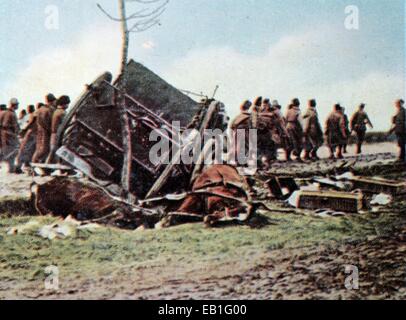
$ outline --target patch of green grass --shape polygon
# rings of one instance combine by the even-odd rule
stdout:
[[[120,268],[127,266],[134,268],[151,265],[164,265],[168,263],[180,263],[184,265],[200,264],[212,261],[219,261],[223,262],[239,260],[244,261],[251,258],[253,254],[259,254],[283,248],[293,248],[324,244],[332,245],[346,241],[364,240],[369,236],[383,235],[392,231],[402,218],[400,215],[393,214],[352,216],[343,218],[328,218],[324,219],[288,214],[268,214],[274,223],[261,229],[254,229],[244,226],[240,226],[212,229],[204,228],[202,224],[185,225],[164,230],[150,230],[142,232],[123,231],[111,228],[101,228],[95,232],[83,231],[78,232],[75,238],[49,241],[41,238],[35,234],[26,234],[11,236],[6,234],[8,228],[25,223],[33,219],[43,224],[52,223],[58,219],[46,217],[9,217],[0,218],[0,279],[8,279],[12,281],[39,281],[44,279],[45,266],[56,265],[60,268],[61,276],[77,277],[102,276]]]

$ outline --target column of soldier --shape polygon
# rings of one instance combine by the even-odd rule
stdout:
[[[265,99],[258,97],[253,102],[245,101],[240,105],[240,113],[231,124],[231,129],[235,134],[237,129],[257,129],[258,160],[264,167],[268,167],[270,162],[277,159],[277,148],[284,149],[287,161],[291,161],[294,156],[298,162],[319,160],[318,150],[325,142],[330,152],[330,159],[342,159],[347,152],[347,145],[350,137],[353,133],[357,136],[356,149],[357,156],[362,153],[362,146],[365,140],[367,126],[374,128],[365,110],[366,106],[363,102],[350,120],[345,113],[345,108],[339,104],[335,104],[325,123],[324,131],[320,123],[317,110],[317,102],[313,99],[308,101],[306,112],[301,112],[299,99],[293,99],[287,108],[286,114],[282,116],[282,108],[276,99],[271,103],[270,99]],[[393,119],[392,126],[388,135],[395,133],[397,137],[400,150],[399,161],[405,162],[406,129],[404,101],[399,99],[395,102],[396,114]]]
[[[323,131],[318,118],[316,99],[310,100],[306,111],[302,115],[299,99],[293,99],[284,117],[282,113],[282,108],[276,100],[271,103],[269,99],[258,97],[253,102],[245,101],[240,108],[241,112],[230,126],[232,130],[249,128],[258,130],[258,152],[261,160],[265,164],[277,159],[277,147],[284,148],[287,161],[291,161],[293,155],[298,161],[311,160],[318,160],[318,150],[323,144],[325,139],[330,151],[330,159],[342,158],[347,151],[348,139],[353,131],[357,137],[357,154],[361,154],[368,125],[374,128],[365,110],[365,104],[361,104],[358,110],[349,121],[344,108],[339,104],[334,105],[333,110],[326,121],[325,130]],[[53,94],[48,94],[45,99],[47,103],[38,103],[36,108],[32,105],[28,106],[27,110],[22,110],[17,118],[16,112],[19,106],[18,100],[14,98],[10,100],[9,106],[0,105],[0,161],[8,162],[8,169],[10,173],[22,173],[22,167],[29,168],[31,163],[53,163],[53,156],[57,141],[57,133],[70,102],[69,97],[64,95],[57,100]],[[405,161],[406,130],[404,101],[398,99],[395,103],[396,111],[389,134],[396,133],[400,150],[399,161]]]
[[[64,94],[58,99],[52,94],[48,94],[45,98],[46,103],[38,103],[36,107],[33,105],[29,105],[26,110],[20,111],[18,117],[16,113],[19,107],[19,101],[15,98],[11,99],[8,108],[5,104],[0,106],[0,162],[4,162],[8,164],[8,173],[23,173],[23,169],[30,170],[31,163],[54,163],[53,156],[57,142],[57,133],[65,115],[66,110],[69,106],[70,102],[70,98]]]

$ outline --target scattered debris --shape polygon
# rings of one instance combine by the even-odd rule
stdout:
[[[354,178],[354,174],[353,173],[349,171],[350,172],[346,172],[340,175],[337,175],[335,178],[338,180],[349,180],[353,178]]]
[[[313,179],[313,181],[318,183],[319,185],[331,188],[334,190],[341,191],[350,191],[352,187],[352,184],[348,182],[342,181],[334,181],[333,179],[327,178],[323,178],[317,177]]]
[[[25,224],[19,225],[11,228],[7,230],[7,235],[16,235],[32,233],[35,230],[40,226],[39,222],[34,220],[31,220]]]
[[[53,240],[56,239],[64,239],[73,235],[76,230],[75,231],[75,226],[71,224],[55,224],[51,225],[48,225],[44,226],[38,231],[38,235],[45,239]]]
[[[45,239],[53,240],[56,239],[63,239],[75,236],[78,230],[88,230],[90,233],[101,227],[99,225],[94,223],[88,224],[77,221],[70,216],[69,215],[66,219],[61,222],[56,223],[48,225],[41,225],[39,221],[32,220],[24,224],[11,228],[7,231],[7,235],[17,235],[30,234],[37,235]]]
[[[287,203],[291,206],[297,208],[299,207],[299,198],[301,191],[296,191],[287,199]]]
[[[301,185],[300,190],[305,191],[320,191],[321,189],[321,187],[319,183],[313,183],[308,185],[302,186]]]
[[[63,239],[75,236],[78,230],[86,230],[92,232],[101,227],[97,224],[81,224],[81,222],[76,221],[68,216],[63,222],[44,226],[39,230],[38,235],[43,238],[51,240],[58,239]]]
[[[69,166],[58,164],[47,164],[35,163],[31,163],[31,166],[36,173],[40,176],[50,175],[53,176],[65,176],[69,175],[74,174],[75,171],[73,170],[71,166]]]
[[[272,176],[266,183],[270,191],[271,195],[275,197],[277,199],[285,199],[289,196],[294,192],[298,190],[299,190],[299,188],[293,177],[290,177]]]
[[[375,195],[371,201],[371,205],[387,205],[392,202],[393,199],[391,195],[389,195],[381,193],[382,194]]]
[[[315,215],[322,218],[335,217],[342,217],[346,215],[346,213],[342,212],[333,211],[329,210],[321,209],[315,211]]]

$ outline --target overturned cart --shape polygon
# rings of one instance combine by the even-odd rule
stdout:
[[[112,83],[112,75],[106,72],[90,85],[66,117],[58,133],[58,148],[52,158],[58,158],[63,166],[70,166],[83,174],[86,178],[84,182],[71,178],[58,178],[36,189],[35,206],[41,214],[73,215],[80,220],[97,220],[114,217],[115,225],[136,227],[154,225],[160,220],[162,225],[191,220],[205,221],[209,224],[213,224],[220,220],[235,219],[244,220],[249,218],[251,211],[247,204],[248,196],[245,179],[240,176],[235,168],[220,165],[205,169],[203,165],[187,164],[176,161],[151,161],[150,152],[156,141],[150,141],[151,132],[158,132],[161,140],[165,140],[170,147],[167,156],[161,155],[160,159],[176,159],[185,147],[178,135],[186,129],[196,129],[202,138],[206,129],[226,129],[227,123],[223,104],[213,99],[205,99],[198,103],[174,88],[142,65],[132,61],[128,64],[128,79],[126,88],[120,92],[122,77]],[[129,129],[129,136],[123,136],[122,120],[117,97],[125,95],[125,108]],[[123,166],[127,165],[125,152],[130,153],[131,173],[123,179]],[[123,184],[124,179],[128,179],[129,191]],[[201,206],[208,201],[209,207]],[[192,212],[194,207],[202,210]]]

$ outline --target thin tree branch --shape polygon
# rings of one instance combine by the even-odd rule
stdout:
[[[120,18],[116,18],[111,15],[105,10],[103,8],[100,4],[97,3],[97,7],[109,18],[112,20],[117,22],[121,22],[122,20]]]
[[[169,2],[169,0],[165,0],[162,4],[153,10],[149,12],[146,12],[149,10],[145,8],[136,12],[125,18],[126,22],[127,21],[134,19],[141,19],[150,17],[156,14],[162,15],[166,6]],[[116,18],[114,17],[105,10],[101,5],[97,3],[97,7],[110,19],[117,22],[121,22],[123,18]],[[161,2],[162,0],[141,1],[139,0],[125,0],[128,2],[136,2],[144,4],[149,4]]]
[[[140,14],[143,12],[147,11],[146,9],[142,10],[127,17],[127,20],[138,18],[140,19],[145,18],[147,18],[156,15],[160,16],[165,10],[166,5],[169,3],[169,0],[165,0],[162,4],[151,11],[146,13],[147,14]],[[156,2],[158,1],[153,1]],[[158,0],[160,1],[162,0]]]
[[[161,11],[152,16],[147,19],[141,20],[133,24],[133,26],[129,28],[129,32],[141,32],[151,28],[152,27],[160,24],[160,22],[158,18],[165,12],[165,8],[162,8]]]
[[[152,22],[148,25],[146,25],[143,27],[137,25],[133,26],[129,32],[132,33],[138,33],[143,32],[151,28],[156,25],[158,25],[160,24],[158,20]]]

